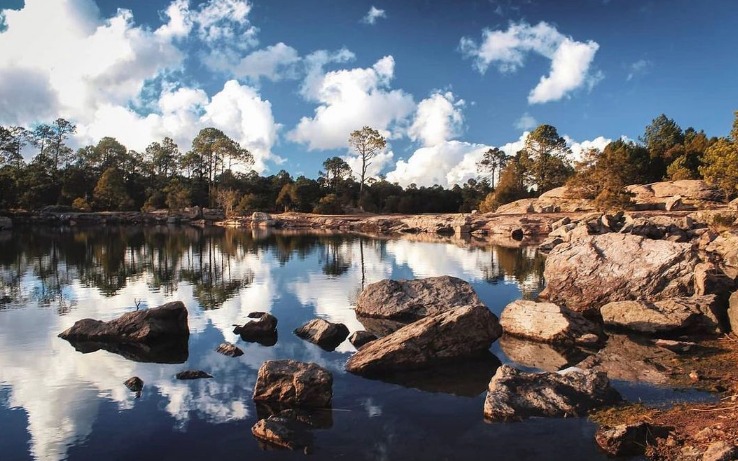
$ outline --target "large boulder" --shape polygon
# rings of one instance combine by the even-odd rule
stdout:
[[[424,318],[408,325],[387,336],[367,344],[351,357],[346,365],[346,369],[351,372],[364,375],[380,375],[386,373],[426,368],[445,361],[476,356],[488,350],[490,346],[502,333],[497,317],[484,306],[480,304],[470,306],[459,307],[451,311]]]
[[[600,335],[600,329],[598,325],[586,319],[580,314],[552,303],[523,300],[516,300],[506,306],[501,315],[500,320],[503,330],[506,334],[548,343],[570,343],[579,342],[586,335]]]
[[[332,387],[333,379],[331,373],[327,370],[314,363],[308,363],[291,360],[264,361],[258,372],[256,383],[254,389],[253,399],[258,402],[268,402],[288,407],[292,406],[297,407],[320,408],[329,407],[332,399]]]
[[[318,318],[310,321],[293,331],[299,337],[315,344],[324,349],[332,351],[348,337],[349,331],[347,327],[341,323],[332,323],[322,319]]]
[[[680,197],[685,204],[703,206],[706,204],[722,202],[723,198],[723,193],[717,188],[708,184],[704,181],[700,180],[678,180],[676,181],[666,181],[643,185],[634,185],[626,186],[626,191],[632,194],[634,203],[641,209],[665,209],[667,201],[676,197]]]
[[[497,371],[489,383],[488,391],[484,406],[484,414],[487,419],[495,421],[515,420],[539,416],[554,417],[583,416],[593,409],[619,402],[621,398],[617,391],[611,387],[606,373],[581,370],[573,368],[554,373],[530,373],[521,371],[504,364]]]
[[[398,319],[416,319],[444,312],[462,306],[482,304],[470,284],[458,278],[449,276],[441,276],[414,280],[391,280],[387,279],[368,285],[357,298],[356,312],[358,316]]]
[[[698,334],[714,334],[721,333],[720,319],[723,315],[718,308],[715,295],[671,298],[656,302],[638,301],[621,301],[609,303],[603,306],[600,311],[603,320],[606,325],[622,328],[641,333],[660,334],[672,334],[686,332]]]
[[[187,319],[188,315],[187,310],[182,302],[175,301],[150,309],[126,313],[116,319],[106,322],[87,318],[78,321],[71,327],[58,335],[59,337],[70,341],[113,342],[133,343],[138,342],[148,343],[165,341],[189,336],[189,331]]]
[[[610,233],[601,235],[592,235],[574,242],[557,245],[546,258],[544,276],[547,286],[540,294],[541,298],[587,315],[597,315],[601,306],[609,302],[647,298],[661,299],[679,296],[690,296],[694,291],[692,280],[697,259],[690,244],[648,239],[640,236]]]

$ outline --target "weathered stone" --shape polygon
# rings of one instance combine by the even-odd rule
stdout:
[[[634,338],[618,334],[610,334],[604,347],[595,354],[580,362],[576,367],[606,372],[610,379],[633,382],[642,382],[663,385],[672,384],[677,385],[678,381],[673,379],[671,371],[676,354],[666,349],[655,346],[646,339]]]
[[[729,306],[727,310],[727,315],[731,331],[738,334],[738,291],[731,293],[729,300]]]
[[[251,429],[253,435],[258,439],[264,442],[292,450],[303,449],[310,449],[313,444],[313,436],[309,429],[309,426],[298,420],[286,416],[274,415],[264,419],[259,420]]]
[[[513,420],[539,416],[555,417],[576,416],[583,416],[593,409],[618,402],[621,398],[617,391],[612,388],[605,373],[581,370],[572,368],[555,373],[529,373],[521,371],[504,364],[497,371],[490,382],[484,406],[484,414],[487,419],[495,421]]]
[[[457,307],[482,303],[469,283],[458,278],[449,276],[442,276],[412,280],[391,280],[387,279],[368,285],[357,298],[356,313],[363,316],[398,319],[415,319],[448,311]]]
[[[601,235],[595,235],[555,247],[546,259],[544,274],[547,284],[540,297],[556,304],[563,305],[586,315],[596,315],[602,305],[611,302],[651,297],[664,298],[693,294],[692,277],[697,260],[691,245],[651,240],[638,236],[609,233]]]
[[[262,212],[253,212],[251,218],[251,226],[256,228],[260,227],[264,228],[269,227],[273,227],[275,224],[275,222],[269,214]]]
[[[243,355],[243,351],[236,346],[228,342],[223,342],[225,343],[220,344],[216,350],[217,352],[230,357],[238,357]]]
[[[176,379],[182,380],[186,380],[203,379],[212,378],[213,376],[204,371],[200,370],[187,370],[178,373],[175,375]]]
[[[716,441],[709,445],[702,456],[702,461],[729,461],[738,459],[738,447],[725,441]]]
[[[475,356],[489,349],[490,345],[503,333],[497,317],[484,306],[479,304],[473,306],[459,307],[451,311],[421,319],[389,335],[368,344],[352,356],[346,364],[346,369],[351,372],[364,375],[378,375],[383,373],[414,369],[426,368],[443,361]]]
[[[233,332],[240,335],[243,340],[249,342],[258,342],[267,345],[272,345],[276,343],[278,319],[269,313],[261,312],[253,312],[248,314],[249,318],[256,319],[246,323],[242,326],[235,325]]]
[[[736,199],[731,200],[728,205],[729,209],[730,209],[734,211],[738,211],[738,198],[734,198]]]
[[[600,311],[605,324],[642,333],[668,333],[687,332],[701,334],[714,334],[722,332],[719,319],[720,314],[715,295],[700,296],[671,298],[656,302],[636,301],[621,301],[609,303],[603,306]]]
[[[665,200],[665,211],[676,211],[683,210],[687,208],[683,203],[681,196],[677,195],[677,196],[670,197]]]
[[[544,371],[554,372],[569,367],[578,363],[585,359],[588,354],[581,349],[572,345],[552,344],[527,340],[504,334],[499,341],[500,347],[507,357],[517,363],[526,367],[537,368]]]
[[[525,214],[534,212],[534,204],[537,199],[528,198],[526,199],[522,199],[506,204],[499,206],[495,212],[497,214]]]
[[[376,335],[366,331],[356,331],[349,336],[349,340],[354,347],[358,349],[372,341],[378,339]]]
[[[327,370],[314,363],[308,363],[291,360],[276,360],[263,363],[258,372],[257,379],[254,389],[253,400],[258,401],[272,402],[287,406],[291,406],[319,408],[330,406],[332,398],[332,387],[333,379],[331,373]]]
[[[134,376],[125,381],[124,384],[127,388],[133,392],[139,393],[143,390],[144,383],[142,379],[136,376]]]
[[[656,346],[664,348],[677,353],[684,353],[688,352],[697,346],[697,344],[693,342],[672,340],[664,339],[657,339],[654,343]]]
[[[718,236],[710,243],[706,247],[706,251],[713,253],[720,257],[719,267],[727,276],[734,280],[738,280],[738,235],[730,232],[724,232]]]
[[[378,337],[384,337],[408,325],[412,321],[403,321],[388,319],[368,317],[357,315],[357,319],[364,327],[368,332]]]
[[[326,350],[333,350],[345,340],[349,334],[348,328],[343,323],[332,323],[319,318],[310,321],[304,325],[294,330],[294,333],[299,337],[315,344]]]
[[[120,342],[145,342],[162,341],[190,336],[187,320],[187,310],[182,302],[176,301],[153,308],[124,314],[118,318],[107,322],[91,319],[83,319],[78,321],[70,328],[59,334],[59,337],[71,341]]]
[[[572,343],[585,334],[600,334],[600,328],[594,323],[586,319],[580,314],[552,303],[538,302],[523,300],[516,300],[506,306],[501,315],[500,320],[503,330],[506,334],[548,343]]]
[[[655,445],[658,438],[666,438],[672,428],[654,425],[644,422],[639,422],[634,424],[625,424],[612,427],[602,427],[598,429],[595,435],[595,439],[599,447],[611,456],[631,456],[644,455],[646,448],[650,445]]]

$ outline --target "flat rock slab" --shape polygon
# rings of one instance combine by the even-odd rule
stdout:
[[[697,334],[717,334],[722,332],[719,318],[721,309],[717,306],[716,294],[703,296],[679,297],[652,302],[640,301],[621,301],[605,304],[600,311],[605,325],[626,329],[640,333],[659,334],[672,334],[685,332]]]
[[[187,319],[187,310],[182,302],[176,301],[153,308],[124,314],[118,318],[107,322],[91,319],[83,319],[78,321],[70,328],[59,334],[59,337],[71,341],[114,342],[152,342],[190,336]]]
[[[370,343],[363,347],[348,360],[346,367],[349,372],[365,375],[378,375],[395,372],[426,368],[449,360],[472,357],[488,350],[490,346],[503,333],[497,318],[485,305],[478,304],[471,306],[460,307],[448,312],[427,317],[410,324],[389,335]]]
[[[341,323],[332,323],[322,319],[314,319],[293,331],[299,337],[315,344],[326,350],[332,351],[348,337],[349,331],[347,327]]]
[[[482,304],[477,295],[469,283],[455,277],[446,276],[412,280],[384,280],[368,285],[362,292],[357,300],[356,311],[357,315],[372,317],[405,320],[416,319],[445,312],[463,306]]]
[[[516,300],[506,306],[501,315],[500,322],[506,334],[536,341],[551,343],[566,343],[571,344],[579,341],[584,335],[593,334],[598,336],[601,332],[599,326],[583,317],[583,315],[552,303],[521,300]]]
[[[495,421],[517,420],[535,416],[548,417],[583,416],[593,409],[619,402],[621,398],[618,392],[611,386],[605,373],[588,371],[577,369],[569,369],[555,373],[530,373],[521,371],[504,364],[497,371],[489,383],[488,391],[484,406],[484,414],[487,419]]]
[[[610,302],[640,299],[662,299],[692,295],[694,291],[692,280],[697,259],[691,244],[647,239],[640,236],[625,234],[610,233],[601,235],[589,235],[578,240],[556,246],[546,258],[544,275],[547,285],[540,295],[542,299],[564,306],[587,315],[598,315],[600,307]]]
[[[259,369],[253,395],[254,401],[273,402],[287,407],[291,406],[319,408],[330,406],[332,398],[332,387],[333,379],[331,373],[327,370],[314,363],[308,363],[291,360],[275,360],[265,362]]]

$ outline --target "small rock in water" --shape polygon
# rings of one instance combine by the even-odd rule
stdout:
[[[356,348],[359,349],[364,345],[368,343],[377,339],[377,336],[369,332],[361,330],[363,331],[357,331],[351,334],[349,338],[350,343]]]
[[[248,314],[248,317],[256,320],[248,322],[242,326],[235,325],[233,332],[240,335],[243,340],[249,342],[255,342],[267,346],[271,346],[275,344],[277,340],[277,331],[276,329],[278,322],[277,318],[270,314],[265,312],[253,312]]]
[[[125,381],[124,384],[128,389],[134,392],[139,393],[140,393],[143,387],[144,383],[142,379],[136,376],[134,376]]]
[[[238,357],[243,355],[243,351],[236,346],[227,342],[223,342],[225,343],[220,344],[216,350],[218,352],[224,355],[231,357]]]
[[[182,380],[188,380],[208,378],[212,378],[213,376],[201,370],[186,370],[176,374],[176,378]]]
[[[332,323],[320,318],[312,320],[293,331],[297,336],[315,344],[326,350],[332,351],[348,337],[349,331],[347,327],[341,323]]]
[[[264,419],[259,420],[252,428],[252,434],[261,441],[281,447],[293,450],[300,449],[304,449],[308,452],[313,443],[313,437],[307,425],[299,421],[288,417],[278,415],[274,415]]]

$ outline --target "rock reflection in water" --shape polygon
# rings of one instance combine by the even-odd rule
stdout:
[[[544,371],[553,372],[560,370],[579,363],[587,357],[589,353],[577,347],[572,346],[556,345],[532,341],[514,337],[509,335],[504,335],[499,341],[500,347],[507,357],[516,362],[527,367],[537,368]]]
[[[369,332],[380,338],[389,335],[412,322],[403,322],[396,320],[378,318],[368,317],[357,315],[356,318],[365,328]]]
[[[490,380],[501,363],[495,355],[488,351],[478,357],[441,364],[425,369],[408,371],[385,375],[373,379],[433,393],[442,393],[466,397],[475,397],[486,391]]]
[[[129,360],[137,362],[172,364],[184,363],[189,358],[188,345],[188,338],[182,338],[181,340],[169,341],[161,343],[150,344],[146,343],[125,343],[103,342],[68,340],[71,345],[78,351],[84,354],[95,352],[99,350],[103,350],[120,355]]]
[[[287,416],[308,425],[312,428],[319,429],[329,429],[333,427],[333,411],[331,407],[314,409],[310,408],[291,408],[272,403],[259,402],[255,402],[256,411],[258,419],[265,419],[270,416],[277,415]]]

